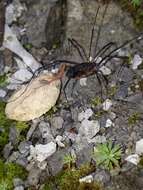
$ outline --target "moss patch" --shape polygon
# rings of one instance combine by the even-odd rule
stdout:
[[[78,169],[72,168],[65,170],[64,170],[58,174],[54,177],[49,178],[46,183],[43,189],[44,190],[51,190],[55,188],[53,187],[58,187],[59,190],[86,190],[84,189],[93,190],[102,190],[102,188],[100,184],[95,182],[89,184],[85,183],[79,183],[79,179],[85,176],[91,174],[95,169],[96,168],[88,164],[85,165],[84,165]]]
[[[1,159],[0,161],[0,187],[4,189],[1,190],[12,190],[13,188],[13,179],[17,177],[23,179],[23,181],[26,177],[27,175],[27,171],[26,173],[25,169],[18,165],[13,163],[7,163],[5,164]],[[3,188],[6,187],[5,189]]]
[[[117,1],[117,0],[115,1],[119,2],[122,8],[130,13],[134,20],[135,25],[138,29],[142,30],[140,29],[143,29],[143,1],[141,0],[140,1],[140,3],[139,4],[135,6],[133,2],[133,0],[132,1],[130,0],[131,1],[127,0],[121,0]]]
[[[15,126],[16,126],[17,130],[18,128],[19,133],[21,133],[28,128],[28,124],[25,122],[19,122],[12,120],[8,119],[5,114],[5,109],[6,103],[4,102],[0,102],[0,157],[1,155],[2,150],[4,146],[4,145],[8,143],[9,137],[9,131],[10,127]],[[24,138],[23,135],[20,135],[21,140],[22,139]]]

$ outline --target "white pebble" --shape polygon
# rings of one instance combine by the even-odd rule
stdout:
[[[58,135],[55,140],[56,140],[56,144],[57,143],[59,147],[64,148],[66,146],[64,145],[66,144],[62,143],[63,137],[59,135]]]
[[[86,86],[87,84],[87,78],[81,78],[80,81],[80,85],[82,86]]]
[[[112,121],[109,119],[106,120],[106,125],[105,126],[106,128],[110,127],[114,125]]]
[[[84,119],[89,119],[93,114],[93,112],[91,108],[86,109],[88,110],[82,111],[82,112],[78,114],[78,121],[82,121]]]
[[[106,99],[103,104],[103,109],[104,111],[108,111],[113,104],[111,100],[110,99]]]
[[[140,140],[136,142],[136,154],[141,155],[143,154],[143,139],[140,139]]]
[[[129,155],[125,160],[135,165],[137,165],[139,163],[140,159],[138,154],[131,154],[133,155]]]
[[[86,176],[82,178],[79,179],[80,184],[81,183],[85,182],[86,183],[91,183],[93,180],[93,176],[91,175],[87,175],[89,176]]]
[[[0,90],[0,97],[3,98],[5,97],[7,93],[6,92],[5,90],[1,89]]]
[[[135,70],[137,69],[140,64],[142,64],[143,60],[140,56],[141,55],[135,54],[133,59],[132,62],[132,69]]]

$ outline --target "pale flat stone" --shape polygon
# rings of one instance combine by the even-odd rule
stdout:
[[[86,176],[82,178],[79,179],[80,184],[81,183],[85,182],[86,183],[91,183],[93,180],[93,176],[91,175],[87,175],[89,176]]]
[[[106,99],[103,103],[103,109],[104,111],[108,111],[113,104],[111,100],[110,99]]]
[[[131,154],[133,155],[129,155],[125,160],[135,165],[137,165],[139,163],[140,159],[138,154]]]
[[[6,106],[5,112],[8,118],[21,121],[27,121],[32,120],[39,117],[51,109],[55,104],[58,98],[60,91],[60,81],[58,80],[54,81],[49,84],[48,83],[49,79],[50,81],[51,74],[41,74],[40,76],[34,79],[33,80],[30,84],[26,85],[25,85],[19,90],[13,94]]]
[[[143,60],[140,56],[141,55],[135,54],[133,59],[132,62],[132,69],[135,70],[137,69],[140,64],[142,64]]]
[[[30,157],[29,155],[28,160],[32,160],[36,161],[41,162],[45,161],[47,158],[56,152],[56,144],[54,142],[50,142],[50,143],[43,145],[44,144],[39,144],[34,147],[32,144],[30,147]]]
[[[136,154],[141,155],[143,154],[143,139],[140,139],[140,140],[136,142]]]

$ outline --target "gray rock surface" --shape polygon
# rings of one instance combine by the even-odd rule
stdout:
[[[14,190],[24,190],[24,187],[21,185],[16,187],[15,186]]]
[[[18,138],[18,134],[19,135],[17,130],[16,127],[11,127],[10,129],[9,136],[9,140],[13,145],[17,143]]]
[[[31,169],[29,172],[29,174],[27,180],[27,184],[30,186],[36,186],[38,184],[41,172],[39,168],[36,168],[36,166],[32,168]]]
[[[3,150],[3,156],[6,160],[8,158],[13,148],[12,144],[11,146],[11,141],[10,143],[6,144]]]
[[[20,153],[25,155],[26,156],[29,154],[30,150],[30,145],[32,145],[32,142],[28,141],[24,141],[20,143],[18,147]]]
[[[18,178],[14,178],[13,182],[15,187],[18,186],[24,185],[24,181],[22,179]]]
[[[4,56],[2,51],[0,51],[0,75],[3,75],[4,73],[4,68],[5,66],[4,63],[5,65],[4,60]]]
[[[52,128],[53,127],[56,129],[61,129],[63,126],[64,121],[62,117],[54,117],[51,121]]]
[[[58,0],[51,1],[43,0],[38,1],[32,0],[30,1],[25,1],[25,2],[27,6],[27,11],[26,11],[24,16],[22,17],[20,22],[22,23],[26,23],[25,26],[25,27],[27,31],[27,35],[29,39],[29,42],[33,44],[34,46],[39,47],[43,44],[41,43],[48,43],[47,46],[51,48],[51,47],[54,43],[54,37],[59,37],[60,24],[61,20],[60,16],[61,12],[61,7],[59,3],[57,7],[56,4],[57,2],[58,4]]]
[[[101,170],[97,170],[94,176],[94,180],[105,185],[107,185],[110,181],[110,177],[111,179],[110,174],[108,171],[103,170],[99,171]]]

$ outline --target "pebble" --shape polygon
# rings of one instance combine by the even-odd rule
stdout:
[[[64,145],[66,144],[62,143],[63,137],[59,135],[55,137],[57,138],[55,139],[57,144],[58,144],[59,147],[64,148],[66,146]]]
[[[64,121],[62,117],[58,116],[56,117],[54,117],[51,121],[52,128],[53,127],[57,129],[61,129],[63,126]]]
[[[143,139],[140,139],[140,140],[136,142],[136,152],[138,155],[142,155],[143,153]]]
[[[9,140],[13,145],[17,143],[18,132],[17,131],[16,127],[11,127],[10,129],[9,136]]]
[[[113,120],[116,118],[116,114],[114,112],[110,112],[109,115],[110,119]]]
[[[30,147],[30,156],[28,158],[29,160],[33,160],[32,159],[36,161],[41,162],[45,160],[50,156],[55,153],[56,149],[56,144],[53,142],[51,142],[46,144],[42,145],[44,144],[39,144],[35,145],[35,148],[32,144]]]
[[[9,144],[6,144],[3,150],[3,155],[6,160],[9,156],[13,148],[13,145],[12,147],[11,142],[7,143]]]
[[[111,100],[110,99],[106,99],[103,103],[103,109],[104,111],[108,111],[113,104]]]
[[[98,121],[94,120],[88,121],[90,120],[84,119],[81,123],[81,125],[79,129],[79,134],[86,137],[87,139],[91,139],[92,138],[98,133],[100,129],[100,125]]]
[[[101,183],[105,185],[106,184],[110,181],[111,177],[109,172],[104,170],[99,171],[101,170],[97,170],[94,176],[94,180]]]
[[[83,78],[79,80],[80,84],[80,86],[86,86],[87,84],[87,78]]]
[[[87,175],[89,176],[86,176],[82,178],[79,179],[80,184],[81,183],[85,182],[86,183],[91,183],[93,180],[93,176],[91,175]]]
[[[135,54],[133,59],[132,62],[132,69],[135,70],[137,69],[140,64],[142,64],[143,60],[140,56],[141,55]]]
[[[115,125],[114,124],[110,119],[107,119],[106,122],[105,127],[108,128]]]
[[[3,75],[4,73],[4,63],[5,65],[4,60],[4,56],[2,51],[0,51],[0,75]]]
[[[31,72],[26,69],[19,69],[21,70],[16,71],[11,77],[9,80],[10,83],[14,83],[13,82],[15,83],[15,81],[23,83],[24,82],[25,82],[29,81],[32,77],[33,76]]]
[[[21,154],[27,154],[28,155],[30,151],[30,145],[32,145],[32,142],[28,141],[23,141],[23,143],[22,141],[18,147],[19,150]]]
[[[18,178],[14,178],[13,183],[14,183],[14,187],[24,185],[24,183],[22,179]]]
[[[140,159],[138,154],[134,154],[130,155],[126,158],[124,159],[127,161],[135,165],[137,165],[139,163]]]
[[[39,129],[41,133],[42,137],[42,138],[47,139],[47,143],[52,141],[54,139],[50,128],[50,124],[47,122],[41,121],[39,125]]]
[[[32,170],[30,170],[28,175],[27,182],[29,186],[36,186],[38,184],[41,172],[41,170],[35,166],[32,168],[30,169]]]
[[[95,143],[93,144],[100,143],[105,143],[106,141],[106,137],[102,135],[98,135],[93,138],[88,140],[89,143]]]
[[[98,70],[102,71],[103,75],[106,75],[104,76],[109,75],[111,74],[111,71],[108,67],[104,66],[103,66]]]
[[[7,92],[5,90],[1,89],[0,90],[0,98],[4,98],[6,96]]]
[[[15,190],[24,190],[24,188],[21,184],[21,186],[18,186],[13,189]]]
[[[82,121],[83,119],[87,119],[86,120],[90,118],[93,114],[93,112],[91,108],[86,109],[88,110],[82,111],[82,112],[78,114],[78,121]]]

